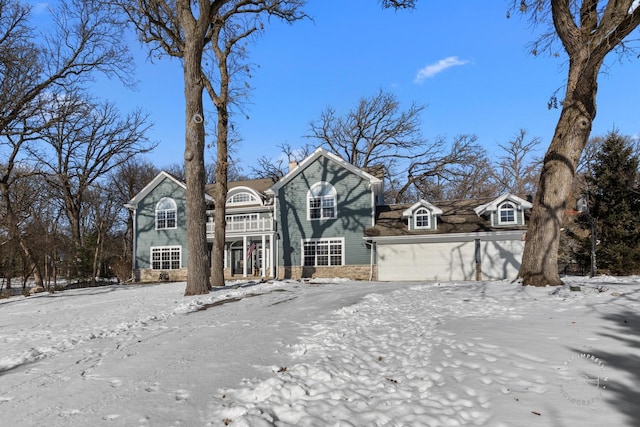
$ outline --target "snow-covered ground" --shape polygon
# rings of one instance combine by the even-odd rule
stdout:
[[[321,426],[640,426],[640,277],[594,279],[571,278],[567,281],[581,290],[571,292],[569,285],[559,288],[529,288],[506,282],[422,283],[375,283],[334,280],[302,282],[231,283],[203,297],[183,297],[185,283],[150,285],[116,285],[0,300],[0,426]]]

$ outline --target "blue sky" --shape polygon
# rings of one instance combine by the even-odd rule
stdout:
[[[450,143],[456,135],[474,134],[491,155],[500,155],[496,145],[505,143],[521,129],[526,129],[528,137],[539,137],[543,143],[541,155],[551,139],[560,110],[547,110],[547,101],[558,88],[560,97],[566,73],[564,58],[534,57],[527,52],[527,43],[535,39],[536,32],[519,16],[506,19],[507,1],[463,0],[455,3],[430,0],[419,0],[417,10],[397,12],[382,10],[377,0],[311,0],[305,11],[315,19],[288,25],[272,19],[265,32],[250,48],[250,60],[256,64],[250,84],[253,88],[250,103],[245,106],[249,119],[238,117],[236,123],[242,137],[237,154],[246,173],[260,156],[276,157],[280,154],[277,146],[285,142],[295,147],[305,144],[310,122],[319,118],[322,111],[331,105],[340,116],[354,108],[360,98],[374,96],[380,89],[397,95],[404,110],[413,102],[427,106],[421,115],[423,136],[431,141],[443,136]],[[132,46],[138,57],[138,88],[133,91],[100,78],[94,89],[96,94],[115,101],[124,113],[138,107],[147,112],[154,124],[150,137],[160,145],[148,158],[159,167],[182,161],[184,146],[184,100],[180,63],[167,58],[150,64],[143,48],[134,42]],[[597,117],[591,135],[602,135],[615,128],[625,135],[640,135],[640,127],[636,107],[639,91],[636,84],[640,63],[610,57],[607,72],[600,77]]]

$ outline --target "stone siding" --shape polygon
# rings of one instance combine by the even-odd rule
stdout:
[[[169,281],[173,282],[180,281],[187,281],[187,269],[167,270],[139,269],[134,272],[136,282],[158,282]]]
[[[282,266],[278,268],[278,279],[288,279],[323,278],[342,278],[354,280],[377,280],[377,266],[373,266],[373,276],[371,279],[371,266],[366,264],[364,265],[355,265],[332,267],[313,267],[291,266]]]

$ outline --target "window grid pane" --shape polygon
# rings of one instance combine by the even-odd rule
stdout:
[[[315,184],[311,187],[307,195],[308,205],[308,220],[316,220],[333,219],[337,218],[337,194],[335,189],[331,184],[324,182]]]
[[[343,265],[343,240],[323,240],[321,241],[317,241],[303,242],[303,266],[339,266]]]
[[[430,228],[430,211],[425,208],[420,208],[415,212],[414,217],[414,222],[415,220],[414,227],[417,228]]]
[[[304,261],[303,265],[306,266],[314,266],[315,264],[315,246],[314,242],[304,242],[303,247]]]
[[[333,197],[326,197],[322,199],[322,217],[325,218],[334,218],[335,216],[335,201]]]
[[[508,203],[505,203],[500,207],[499,211],[500,219],[500,223],[515,223],[515,209],[512,204]]]
[[[181,253],[181,247],[160,247],[158,248],[151,248],[151,268],[155,270],[171,270],[180,269]]]
[[[175,228],[176,226],[176,212],[174,211],[167,211],[166,214],[166,227],[169,228]]]
[[[310,198],[309,201],[309,215],[310,219],[320,219],[321,217],[321,198]]]

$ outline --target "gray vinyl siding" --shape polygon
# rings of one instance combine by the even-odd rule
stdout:
[[[151,268],[150,261],[150,248],[160,246],[182,246],[182,267],[186,268],[188,258],[186,240],[186,202],[184,189],[169,179],[165,179],[142,200],[138,203],[135,221],[137,234],[136,257],[136,263],[135,268]],[[155,211],[156,205],[163,196],[173,198],[177,205],[176,224],[176,229],[155,230]]]
[[[279,239],[278,264],[286,266],[301,266],[301,240],[306,239],[318,239],[344,237],[345,265],[370,264],[370,253],[362,237],[364,229],[372,225],[372,191],[369,187],[369,182],[356,175],[329,159],[321,156],[280,189],[277,195],[278,202],[277,213]],[[307,220],[307,194],[310,187],[321,181],[328,182],[335,187],[337,194],[337,219]]]

